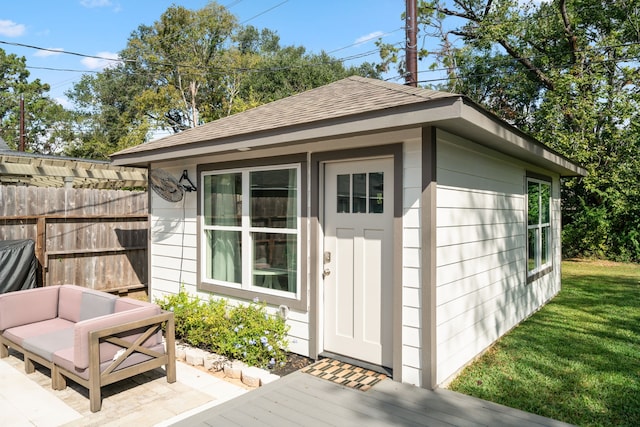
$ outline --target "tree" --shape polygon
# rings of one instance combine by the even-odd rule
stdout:
[[[236,18],[223,7],[211,2],[202,9],[192,11],[179,6],[170,6],[152,26],[141,25],[131,35],[125,48],[120,52],[121,64],[92,75],[85,75],[66,95],[75,103],[82,137],[66,151],[75,155],[92,154],[100,159],[119,149],[144,142],[153,132],[161,129],[176,133],[192,127],[355,74],[378,77],[373,65],[365,63],[359,67],[346,67],[339,61],[323,52],[319,54],[307,54],[304,47],[280,46],[279,36],[272,30],[238,25]]]
[[[47,154],[59,153],[68,138],[72,138],[73,128],[69,119],[69,113],[59,104],[50,98],[46,94],[50,89],[49,85],[43,83],[38,79],[29,82],[30,74],[26,67],[26,58],[7,53],[0,48],[0,136],[14,149],[18,148],[20,137],[20,99],[24,99],[25,123],[25,151]]]
[[[563,184],[564,208],[564,246],[567,255],[594,255],[626,260],[640,261],[640,192],[634,183],[640,173],[638,113],[640,91],[638,87],[640,47],[640,1],[558,0],[525,3],[517,0],[458,0],[446,1],[419,1],[419,22],[424,33],[438,37],[441,47],[434,52],[422,51],[421,56],[434,55],[437,67],[444,66],[449,70],[448,78],[442,87],[468,96],[510,122],[530,133],[558,151],[583,164],[589,172],[588,177],[565,180]],[[382,44],[383,64],[391,64],[397,51]]]
[[[65,149],[65,154],[76,157],[99,159],[108,159],[109,155],[115,151],[136,145],[145,140],[151,127],[149,116],[138,114],[135,99],[145,88],[145,76],[131,72],[122,64],[112,68],[108,68],[99,73],[83,75],[79,82],[66,94],[75,104],[74,117],[78,130],[78,137],[74,142],[67,145]]]
[[[136,100],[139,110],[143,111],[160,127],[169,128],[176,132],[202,124],[210,113],[211,96],[218,88],[220,80],[226,71],[224,54],[237,27],[236,18],[223,7],[215,3],[210,3],[201,9],[192,11],[180,6],[170,6],[151,27],[141,26],[130,38],[127,46],[120,55],[127,60],[126,64],[133,72],[147,75],[147,86],[138,96]]]

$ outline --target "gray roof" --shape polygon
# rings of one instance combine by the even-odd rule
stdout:
[[[474,103],[463,95],[406,86],[374,79],[353,76],[296,95],[285,98],[169,136],[120,151],[111,156],[115,165],[147,166],[152,162],[196,157],[218,153],[278,146],[287,146],[312,141],[341,138],[349,136],[387,132],[404,129],[419,129],[425,126],[434,126],[501,152],[557,172],[563,176],[585,175],[586,171],[578,165]]]
[[[117,152],[113,156],[136,153],[193,143],[214,140],[295,126],[372,112],[405,105],[423,103],[434,99],[460,97],[460,95],[411,87],[374,79],[353,76],[332,83],[260,106],[244,112],[223,118],[183,132]]]

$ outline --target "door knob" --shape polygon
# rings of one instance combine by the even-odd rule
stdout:
[[[327,268],[325,268],[322,274],[323,279],[331,274],[331,271]]]

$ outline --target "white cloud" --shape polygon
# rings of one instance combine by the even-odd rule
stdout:
[[[11,37],[16,37],[20,36],[25,33],[26,27],[22,24],[18,24],[10,20],[0,20],[0,35]]]
[[[40,50],[35,53],[34,56],[39,57],[47,57],[52,56],[59,55],[64,52],[64,48],[46,48],[49,50]]]
[[[84,58],[80,61],[84,66],[91,70],[100,70],[111,67],[114,67],[120,63],[116,60],[120,58],[117,53],[107,52],[99,52],[94,56],[101,57],[99,58]]]
[[[112,5],[112,2],[109,0],[81,0],[80,3],[83,6],[87,8],[108,7]]]
[[[381,31],[376,31],[369,34],[362,36],[355,40],[354,44],[362,44],[371,40],[379,38],[385,34]]]

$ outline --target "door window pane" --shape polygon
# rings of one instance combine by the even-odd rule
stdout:
[[[384,201],[383,193],[384,187],[384,176],[382,172],[378,172],[374,173],[369,173],[369,213],[383,213]]]
[[[204,177],[204,217],[205,225],[222,226],[238,226],[241,224],[242,200],[242,182],[240,173],[229,173],[231,174],[210,175]]]
[[[366,202],[367,198],[367,192],[366,178],[367,176],[364,172],[359,174],[352,174],[353,185],[352,198],[353,213],[367,213],[367,204]]]
[[[337,175],[337,213],[350,213],[350,175],[346,174],[344,175]]]

